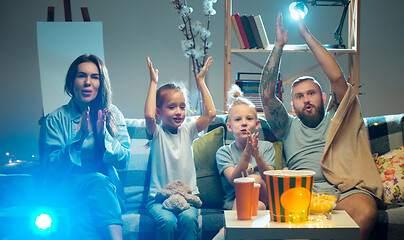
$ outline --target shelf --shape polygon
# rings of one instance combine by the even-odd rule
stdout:
[[[311,52],[307,45],[305,44],[291,45],[293,44],[288,44],[284,46],[283,51],[286,52]],[[269,49],[231,49],[232,53],[236,52],[241,53],[257,53],[261,52],[268,53],[272,51],[274,45],[272,44],[271,44]],[[356,53],[356,49],[355,47],[352,49],[343,49],[331,48],[327,48],[327,50],[333,53]]]
[[[359,20],[360,0],[351,0],[348,10],[348,34],[347,49],[341,49],[331,48],[327,49],[332,53],[337,54],[348,54],[348,80],[354,87],[358,95],[359,93],[359,50],[358,46],[359,38]],[[232,4],[233,0],[225,0],[225,18],[224,27],[225,31],[224,46],[225,50],[224,63],[224,105],[226,109],[226,97],[231,84],[231,57],[232,53],[240,54],[249,53],[268,53],[272,51],[273,43],[269,49],[231,49],[232,28],[231,26]],[[299,44],[295,45],[291,44],[286,44],[283,50],[284,52],[305,53],[311,53],[306,44]]]

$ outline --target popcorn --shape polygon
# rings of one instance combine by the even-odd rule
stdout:
[[[334,207],[337,201],[337,199],[335,196],[331,195],[315,193],[313,193],[311,201],[311,205],[310,209],[311,213],[325,213],[331,211]]]

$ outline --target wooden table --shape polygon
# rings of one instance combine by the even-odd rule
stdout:
[[[225,217],[226,239],[286,239],[290,238],[295,239],[350,239],[355,240],[359,239],[359,227],[344,210],[333,210],[331,219],[327,219],[313,216],[313,220],[309,222],[297,224],[290,223],[280,223],[270,221],[270,216],[269,211],[264,210],[258,211],[258,215],[252,218],[252,220],[237,220],[237,215],[235,210],[225,211]]]

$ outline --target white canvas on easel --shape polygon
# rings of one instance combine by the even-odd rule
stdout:
[[[37,22],[37,33],[39,66],[40,70],[41,85],[43,109],[45,116],[57,108],[68,103],[70,98],[64,91],[65,77],[70,64],[79,56],[83,54],[93,54],[100,58],[105,64],[104,56],[103,41],[102,22]]]

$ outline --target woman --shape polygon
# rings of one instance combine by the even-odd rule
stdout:
[[[130,142],[123,115],[111,102],[111,87],[106,67],[100,59],[93,55],[82,55],[72,63],[67,73],[65,85],[65,91],[71,98],[68,104],[57,109],[48,115],[45,122],[46,131],[45,135],[46,153],[55,185],[53,186],[60,191],[54,194],[58,197],[54,200],[67,203],[69,207],[72,239],[122,239],[122,222],[120,202],[124,202],[124,196],[122,186],[116,173],[115,167],[121,169],[126,167],[130,158]]]

